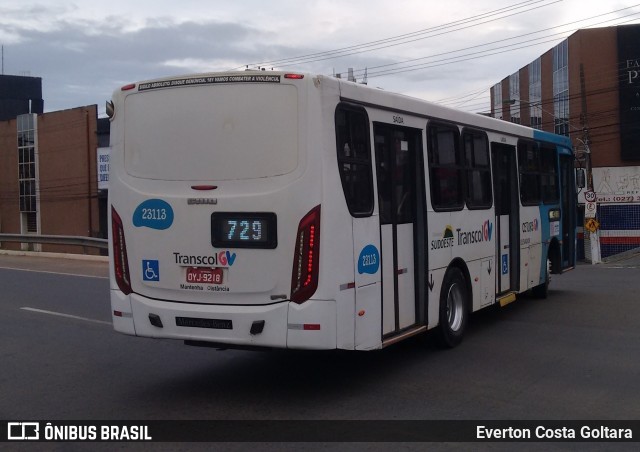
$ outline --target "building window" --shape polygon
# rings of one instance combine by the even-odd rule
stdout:
[[[371,216],[374,206],[369,133],[369,121],[365,109],[343,105],[339,105],[335,113],[337,157],[339,170],[343,189],[347,205],[352,216],[357,217]]]
[[[38,232],[37,221],[37,196],[38,186],[37,163],[37,140],[36,132],[37,114],[25,114],[17,117],[18,157],[19,206],[20,210],[22,214],[23,232]]]
[[[519,74],[518,72],[509,76],[509,98],[510,122],[519,124],[521,123],[520,106],[520,85]]]
[[[23,223],[25,224],[27,233],[38,233],[37,212],[28,212],[22,214],[23,216]]]
[[[554,133],[569,136],[569,90],[568,57],[568,40],[565,40],[553,48],[553,84],[554,106],[554,114],[555,121]]]
[[[493,100],[494,98],[493,107],[494,115],[493,117],[497,119],[503,119],[503,110],[504,106],[502,102],[502,83],[496,83],[493,88],[494,95]]]
[[[537,129],[542,129],[542,111],[541,104],[542,100],[541,79],[541,58],[538,58],[529,65],[529,99],[530,121],[530,127]]]

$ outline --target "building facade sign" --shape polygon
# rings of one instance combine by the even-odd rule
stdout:
[[[619,82],[620,118],[621,160],[640,160],[640,59],[639,55],[640,47],[640,26],[621,26],[617,28],[618,48]]]
[[[611,167],[593,168],[593,181],[595,194],[597,203],[611,204],[632,203],[640,203],[640,166],[629,166],[625,167]],[[585,202],[585,193],[584,191],[578,196],[578,200],[581,204]]]
[[[98,147],[97,150],[97,166],[98,186],[98,190],[108,190],[109,186],[109,167],[110,155],[111,147]]]

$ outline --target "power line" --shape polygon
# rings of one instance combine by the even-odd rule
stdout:
[[[406,61],[375,66],[368,66],[367,69],[369,70],[404,64],[430,58],[452,54],[490,45],[521,38],[541,33],[555,29],[588,21],[604,16],[620,12],[639,6],[640,4],[631,6],[571,22],[523,34],[486,43],[431,55],[407,60]],[[636,12],[627,15],[610,19],[590,25],[591,27],[601,25],[610,22],[616,21],[623,18],[640,14]],[[524,43],[546,38],[575,31],[579,28],[572,28],[572,29],[541,37],[521,42]],[[356,69],[353,73],[358,74],[365,69]]]
[[[410,72],[456,63],[468,61],[476,59],[505,53],[526,48],[557,41],[557,38],[555,38],[531,44],[528,44],[506,50],[498,50],[511,47],[524,43],[519,43],[478,52],[474,52],[458,56],[451,57],[433,61],[428,63],[422,63],[414,65],[410,65],[402,68],[385,70],[376,72],[375,71],[369,72],[369,77],[372,78],[389,75],[393,75],[401,73]],[[541,39],[545,38],[537,38]]]
[[[341,48],[281,59],[256,63],[251,63],[245,66],[258,66],[267,65],[283,67],[295,64],[303,64],[320,61],[333,58],[337,58],[399,45],[404,44],[431,37],[438,36],[442,34],[469,28],[469,26],[436,34],[432,36],[425,36],[415,39],[416,36],[437,32],[468,23],[473,22],[514,10],[525,8],[540,3],[547,2],[550,0],[529,0],[524,2],[518,3],[513,5],[444,24],[412,32],[377,40]],[[471,26],[475,26],[501,19],[525,12],[555,3],[561,0],[554,0],[549,3],[525,10],[489,20]],[[240,69],[246,65],[242,65],[233,69]]]
[[[328,57],[290,63],[280,66],[283,67],[291,66],[295,64],[303,64],[310,63],[359,54],[376,50],[386,49],[388,48],[411,43],[430,38],[436,37],[486,24],[491,22],[527,12],[562,1],[563,0],[557,0],[553,2],[533,8],[527,10],[514,13],[497,18],[458,28],[433,34],[432,35],[408,40],[398,43],[378,46],[371,49],[355,51],[350,53],[336,56],[328,56]],[[361,72],[367,69],[359,69],[355,72]]]
[[[574,29],[516,43],[485,50],[440,59],[429,62],[416,64],[398,68],[379,71],[371,71],[372,67],[367,68],[369,78],[391,75],[436,67],[456,63],[463,62],[487,56],[491,56],[538,45],[557,41],[557,37],[548,40],[551,36],[566,35],[578,29]],[[486,44],[466,48],[411,60],[399,63],[392,63],[378,67],[399,65],[418,60],[457,53],[467,50],[493,44],[505,40],[501,40]],[[598,23],[601,24],[619,20],[620,18],[616,18]],[[634,17],[618,24],[626,23],[638,19]],[[638,12],[622,17],[622,18],[639,15]],[[358,73],[359,69],[353,72]],[[545,41],[539,41],[542,39],[546,39]],[[593,19],[591,18],[585,20]],[[496,50],[503,49],[499,51]]]
[[[604,83],[609,85],[616,81],[616,89],[620,82],[626,80],[627,74],[622,72],[625,68],[623,63],[618,62],[618,69],[603,69],[593,66],[589,68],[590,72],[586,79],[588,85],[596,85]],[[465,104],[478,97],[483,91],[483,89],[458,96],[454,96],[437,101],[435,101],[444,105],[451,104]],[[482,104],[473,104],[466,108],[474,108],[486,105],[484,101]],[[587,91],[590,96],[592,92],[599,93],[600,89],[595,91],[592,89]],[[496,113],[502,112],[503,108],[495,108]],[[553,100],[548,100],[544,103],[553,103]],[[485,92],[489,94],[488,88],[484,88]],[[499,83],[493,86],[501,86],[501,83]],[[473,99],[467,99],[472,95]],[[539,105],[543,103],[538,102]]]

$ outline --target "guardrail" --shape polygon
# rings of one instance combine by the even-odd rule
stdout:
[[[86,247],[92,247],[102,249],[108,249],[108,240],[106,239],[88,237],[74,236],[46,235],[24,234],[0,233],[0,242],[40,243],[63,245],[74,245]]]

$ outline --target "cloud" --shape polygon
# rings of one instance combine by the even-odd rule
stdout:
[[[77,21],[57,20],[44,30],[13,25],[10,32],[17,38],[10,44],[5,46],[5,73],[26,73],[43,78],[45,106],[48,110],[95,103],[109,97],[112,90],[125,80],[130,81],[157,77],[177,72],[194,71],[184,65],[169,64],[173,61],[192,61],[211,62],[212,70],[216,63],[237,64],[241,61],[255,59],[261,54],[261,32],[239,24],[209,22],[205,23],[186,22],[176,23],[170,19],[150,21],[149,25],[134,31],[127,31],[130,24],[120,19],[112,18],[106,21]],[[88,92],[82,97],[74,96],[80,104],[70,105],[66,94],[67,87],[84,85],[96,88],[94,93]],[[225,70],[229,68],[217,66],[217,70]]]
[[[369,68],[370,84],[392,91],[412,94],[434,99],[476,91],[484,85],[487,91],[495,82],[533,60],[538,55],[551,48],[553,44],[502,54],[457,62],[441,60],[457,50],[569,21],[551,10],[576,1],[569,0],[520,15],[424,39],[419,35],[409,43],[385,46],[374,51],[360,52],[348,51],[322,58],[318,55],[306,64],[272,61],[348,47],[443,25],[505,6],[486,2],[467,3],[456,0],[427,6],[421,0],[408,0],[396,5],[384,0],[345,3],[337,0],[307,2],[281,1],[267,4],[257,0],[220,4],[204,10],[200,1],[184,0],[180,3],[140,0],[132,11],[128,0],[115,0],[105,3],[75,0],[75,4],[53,4],[30,5],[28,0],[18,6],[0,6],[0,41],[5,47],[5,74],[28,73],[42,78],[46,111],[97,103],[101,107],[115,88],[134,81],[194,72],[242,69],[245,64],[265,62],[266,67],[330,74],[334,71],[344,73],[352,66],[361,80],[364,68]],[[432,55],[444,55],[411,63],[407,61]],[[412,68],[407,65],[429,61],[435,63]],[[400,62],[408,63],[380,68],[375,67]],[[375,74],[390,68],[392,73]]]
[[[24,74],[43,78],[43,95],[45,99],[45,110],[49,111],[96,103],[102,108],[103,101],[109,99],[113,90],[126,83],[171,75],[201,71],[222,71],[242,66],[246,63],[281,59],[289,56],[316,53],[319,49],[302,47],[297,42],[295,48],[286,44],[273,44],[273,32],[241,23],[206,21],[179,21],[166,17],[147,20],[144,26],[135,26],[129,21],[114,16],[100,20],[62,18],[50,21],[45,30],[15,23],[10,28],[15,41],[5,47],[5,73]],[[349,66],[360,67],[388,63],[392,60],[356,55],[348,58]],[[327,74],[331,72],[331,63],[323,61],[301,67],[306,71],[314,71]],[[284,66],[295,71],[302,66]]]

